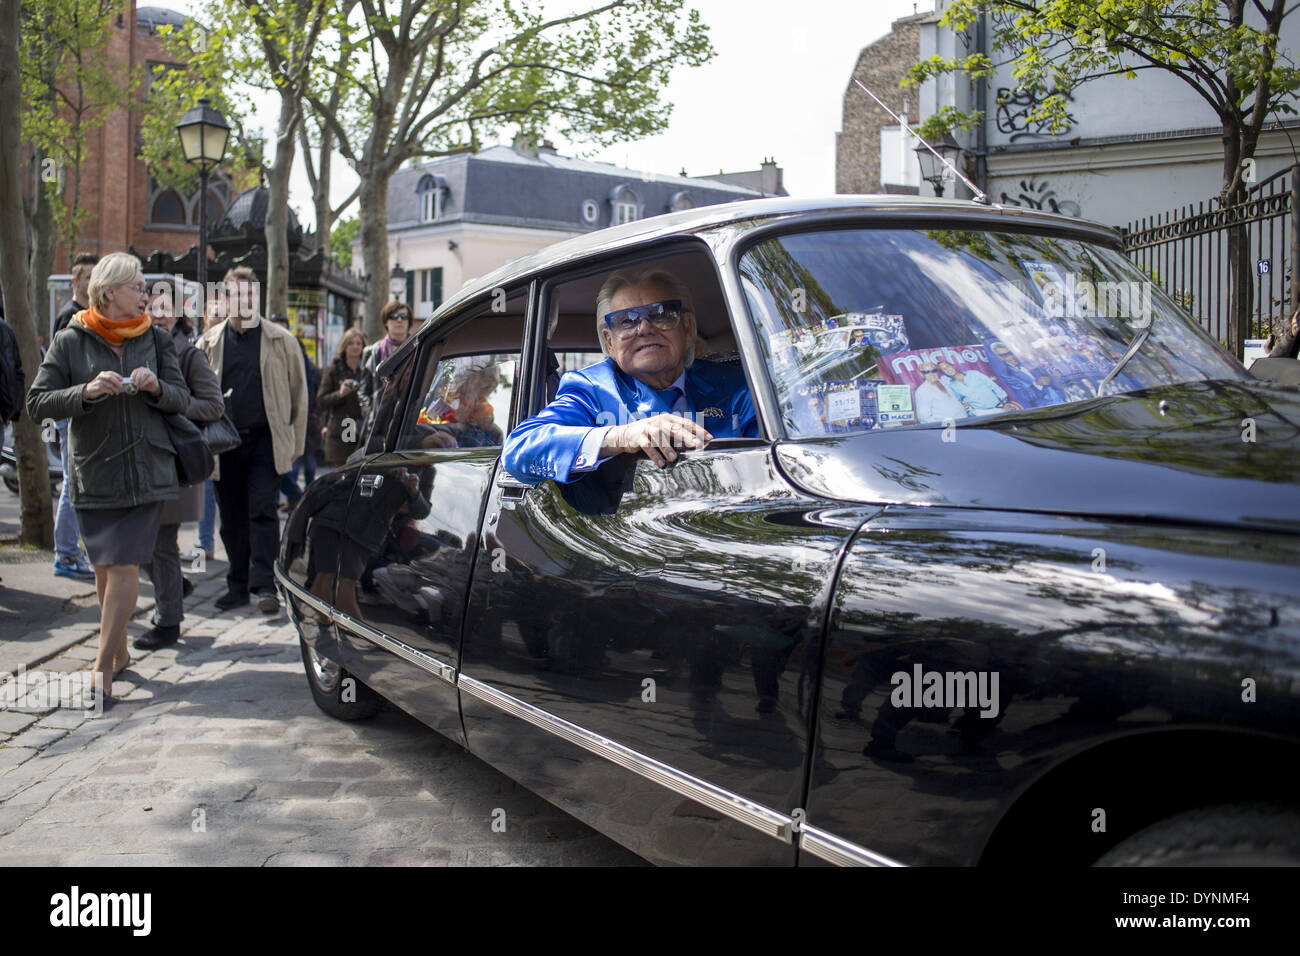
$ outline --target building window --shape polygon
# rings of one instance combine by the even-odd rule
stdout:
[[[443,212],[443,201],[446,185],[442,178],[431,175],[426,175],[418,182],[417,193],[420,203],[420,219],[424,222],[431,222],[442,218]]]
[[[690,192],[683,190],[675,193],[671,196],[669,204],[669,211],[682,211],[694,208],[695,204]]]
[[[419,270],[418,289],[418,299],[416,303],[416,314],[422,318],[427,318],[442,303],[442,267]]]
[[[640,206],[636,194],[627,185],[622,185],[611,191],[610,200],[612,208],[611,223],[617,225],[637,221],[640,217]]]
[[[150,214],[150,221],[157,224],[180,225],[187,225],[187,218],[184,204],[180,196],[173,190],[168,190],[158,194],[151,205]]]

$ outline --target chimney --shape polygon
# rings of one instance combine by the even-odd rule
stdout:
[[[783,171],[776,163],[774,158],[766,158],[760,165],[760,188],[765,195],[779,195],[783,187]]]
[[[556,155],[556,149],[552,141],[546,138],[538,149],[538,153],[544,153],[552,155]]]

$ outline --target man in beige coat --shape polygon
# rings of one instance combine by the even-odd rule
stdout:
[[[226,320],[209,329],[198,342],[228,396],[231,415],[244,443],[219,457],[213,478],[221,521],[221,534],[230,564],[227,579],[228,591],[214,602],[222,611],[249,603],[251,593],[258,595],[258,608],[268,614],[280,609],[274,586],[273,565],[279,538],[278,499],[279,476],[289,472],[295,459],[303,453],[308,414],[307,389],[301,349],[292,333],[260,318],[256,279],[251,269],[242,267],[231,270],[226,277]]]

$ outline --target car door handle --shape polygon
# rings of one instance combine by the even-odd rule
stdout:
[[[359,478],[360,497],[373,497],[375,490],[382,486],[383,480],[383,474],[364,474]]]
[[[519,502],[523,500],[532,486],[524,484],[502,483],[502,488],[501,497],[503,501]]]

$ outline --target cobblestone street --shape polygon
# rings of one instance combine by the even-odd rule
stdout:
[[[119,702],[98,718],[80,710],[21,706],[11,680],[0,692],[0,862],[5,865],[566,865],[636,865],[640,860],[399,711],[385,709],[373,720],[347,725],[318,711],[305,684],[296,635],[283,614],[267,618],[251,607],[219,615],[211,602],[224,588],[215,576],[200,583],[189,600],[180,644],[148,654],[132,649],[133,662],[113,686]],[[94,658],[94,640],[88,638],[38,667],[43,674],[79,672]],[[493,814],[504,809],[505,832],[493,832]],[[133,637],[146,626],[139,616],[130,625]]]

